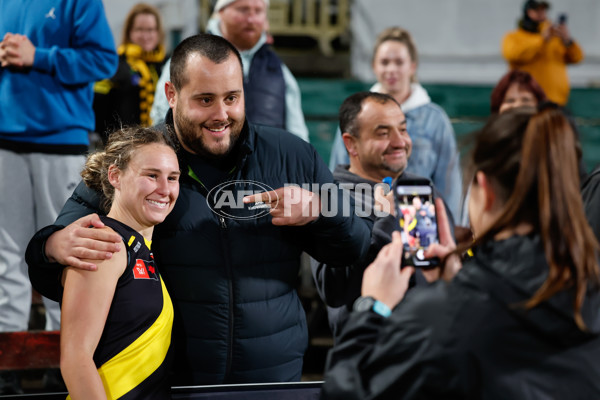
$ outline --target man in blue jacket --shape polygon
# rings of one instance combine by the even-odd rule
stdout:
[[[305,251],[316,259],[326,262],[337,260],[346,263],[363,256],[369,246],[369,228],[353,212],[348,216],[330,211],[343,210],[343,199],[327,167],[311,145],[280,129],[248,123],[245,118],[241,59],[235,47],[223,38],[211,35],[197,35],[184,40],[174,51],[171,66],[171,80],[166,89],[171,110],[162,128],[167,135],[173,132],[181,147],[178,153],[182,173],[179,198],[170,216],[155,229],[152,248],[175,307],[176,317],[172,343],[175,356],[175,384],[187,385],[233,383],[299,381],[301,377],[303,355],[308,343],[305,314],[296,292],[301,253]],[[89,229],[89,225],[102,226],[97,218],[99,195],[80,183],[54,225],[39,231],[28,246],[27,258],[34,287],[49,296],[56,297],[60,288],[58,277],[61,268],[52,262],[83,268],[94,268],[93,260],[109,257],[116,250],[121,239],[98,229]],[[300,186],[307,184],[320,189],[315,193]]]
[[[0,111],[0,229],[0,331],[27,331],[31,304],[31,288],[23,256],[28,240],[35,231],[51,223],[79,180],[89,143],[88,134],[94,127],[94,115],[92,109],[92,83],[111,76],[116,71],[117,59],[114,42],[101,0],[26,0],[22,1],[0,0]],[[58,305],[45,300],[47,315],[47,329],[58,329],[60,321]]]

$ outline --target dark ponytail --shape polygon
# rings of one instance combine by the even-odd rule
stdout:
[[[525,304],[526,309],[532,308],[563,290],[573,289],[575,321],[581,330],[586,330],[580,311],[589,285],[598,286],[600,280],[597,261],[598,244],[585,216],[579,186],[579,177],[575,135],[569,121],[559,109],[549,108],[536,113],[534,109],[515,109],[492,118],[478,134],[473,152],[473,164],[476,171],[482,171],[490,180],[499,197],[504,203],[503,211],[489,229],[478,237],[473,245],[492,240],[496,234],[505,229],[515,227],[524,222],[531,224],[541,237],[547,262],[549,266],[549,273],[545,282]]]

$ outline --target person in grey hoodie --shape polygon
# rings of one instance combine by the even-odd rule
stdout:
[[[398,183],[409,181],[421,181],[426,184],[431,182],[426,178],[406,172],[406,167],[412,151],[412,141],[406,129],[406,118],[398,102],[392,97],[386,94],[371,92],[359,92],[348,97],[340,108],[339,116],[344,138],[350,153],[350,165],[337,165],[333,174],[335,182],[344,190],[348,190],[348,197],[354,201],[356,212],[371,226],[371,238],[369,250],[366,256],[351,265],[338,265],[311,260],[311,267],[317,290],[326,306],[330,328],[335,341],[349,315],[353,302],[359,297],[363,273],[368,264],[373,261],[381,248],[391,241],[391,235],[394,230],[398,230],[398,223],[393,211],[393,201],[390,194],[383,200],[382,180],[387,177]],[[420,272],[415,275],[414,285],[427,283]],[[383,202],[387,202],[388,209],[386,210]],[[436,196],[441,197],[436,189]],[[454,225],[451,219],[452,231]]]
[[[369,91],[389,94],[400,103],[407,120],[407,129],[412,141],[413,151],[406,168],[407,172],[428,178],[435,184],[454,215],[459,215],[462,190],[459,156],[454,132],[448,116],[440,106],[432,102],[427,92],[416,80],[416,73],[418,62],[417,48],[409,32],[398,27],[392,27],[380,32],[375,44],[372,67],[378,81]],[[349,158],[341,136],[342,132],[338,130],[331,151],[329,166],[333,172],[338,164],[348,164]]]

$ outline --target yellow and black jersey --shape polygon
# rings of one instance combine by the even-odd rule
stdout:
[[[173,319],[173,308],[171,300],[160,275],[155,265],[150,245],[138,232],[115,220],[107,217],[101,217],[102,221],[122,236],[127,249],[128,265],[118,282],[114,296],[102,335],[94,355],[94,359],[109,399],[162,399],[169,398],[170,387],[168,379],[168,357]]]

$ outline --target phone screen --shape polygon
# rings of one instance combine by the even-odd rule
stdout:
[[[435,203],[433,197],[432,185],[424,184],[407,185],[399,184],[395,189],[395,198],[397,211],[398,227],[404,244],[402,264],[423,268],[433,267],[439,264],[439,258],[426,259],[424,256],[424,250],[433,243],[439,242]]]

